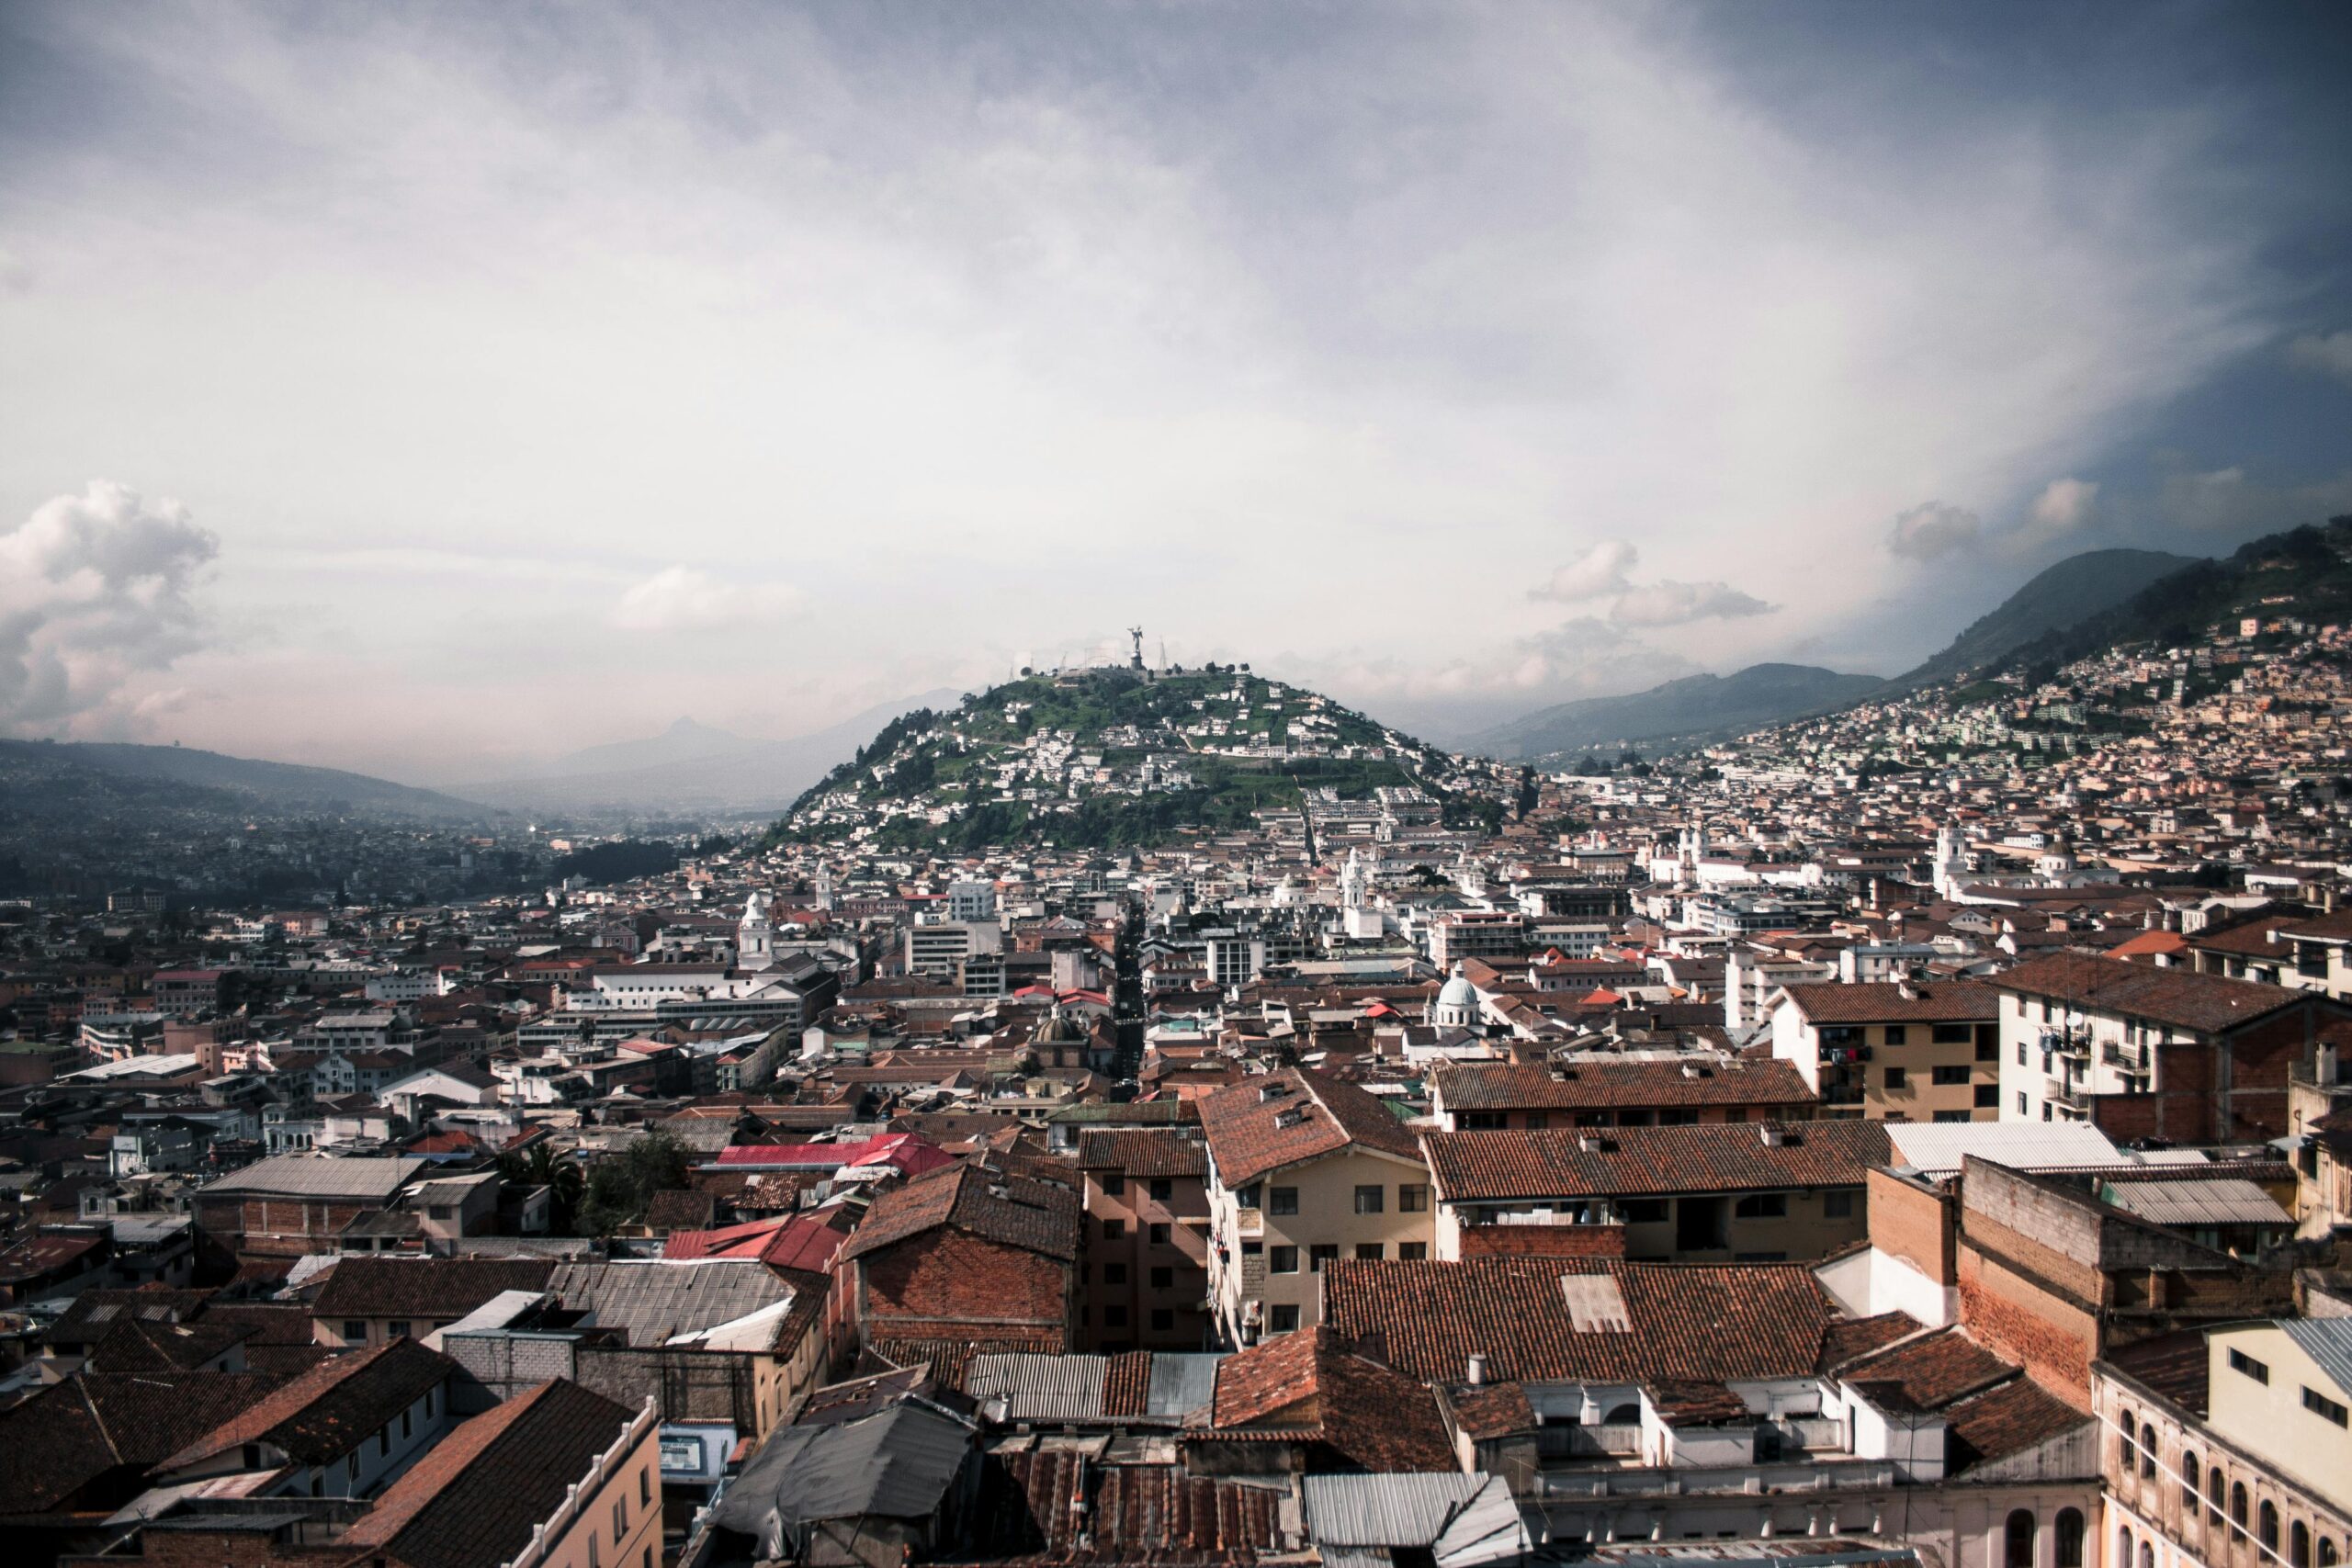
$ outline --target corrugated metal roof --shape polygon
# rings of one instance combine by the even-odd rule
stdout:
[[[2352,1395],[2352,1318],[2281,1320],[2279,1326],[2336,1384],[2339,1391]]]
[[[1434,1543],[1454,1515],[1493,1478],[1485,1474],[1430,1472],[1306,1476],[1305,1481],[1305,1520],[1308,1534],[1319,1550],[1329,1547],[1427,1547]]]
[[[758,1260],[712,1259],[696,1261],[632,1260],[559,1264],[546,1287],[570,1309],[590,1311],[594,1326],[625,1328],[631,1347],[657,1346],[678,1335],[709,1329],[790,1299],[791,1288]]]
[[[2122,1181],[2107,1183],[2105,1196],[2109,1201],[2143,1219],[2159,1224],[2183,1226],[2249,1224],[2291,1226],[2294,1220],[2259,1185],[2240,1177],[2213,1179]]]
[[[1888,1122],[1885,1129],[1900,1162],[1933,1177],[1958,1173],[1967,1154],[2026,1171],[2046,1171],[2133,1164],[2101,1131],[2086,1123],[2038,1123],[2016,1122],[1940,1123]]]
[[[1201,1353],[1154,1353],[1146,1404],[1146,1414],[1153,1417],[1178,1421],[1196,1411],[1207,1409],[1213,1401],[1217,1367],[1224,1359],[1223,1355]]]
[[[260,1160],[206,1186],[201,1191],[207,1196],[250,1192],[312,1197],[384,1198],[398,1190],[409,1179],[430,1163],[420,1157],[320,1157],[312,1156],[284,1156]]]
[[[987,1353],[973,1356],[967,1371],[963,1388],[967,1395],[983,1403],[1000,1397],[1006,1402],[1005,1420],[1054,1421],[1101,1420],[1108,1359],[1101,1356],[1023,1353]]]
[[[961,1421],[926,1405],[901,1404],[872,1416],[835,1424],[786,1428],[771,1435],[728,1490],[717,1511],[721,1525],[761,1540],[762,1556],[786,1556],[786,1539],[809,1522],[854,1518],[922,1518],[935,1511],[971,1450],[972,1429]]]

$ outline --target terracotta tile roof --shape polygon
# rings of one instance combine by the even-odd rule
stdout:
[[[541,1385],[460,1425],[386,1490],[374,1508],[345,1533],[345,1544],[374,1549],[408,1568],[496,1568],[514,1560],[530,1542],[534,1528],[547,1520],[565,1500],[568,1487],[583,1481],[593,1461],[619,1439],[634,1416],[628,1407],[560,1379]],[[608,1522],[593,1520],[602,1533]]]
[[[2202,1329],[2186,1329],[2108,1350],[2102,1360],[2175,1404],[2201,1417],[2208,1413],[2210,1365],[2207,1339]]]
[[[1281,1168],[1359,1146],[1419,1163],[1421,1157],[1413,1133],[1396,1119],[1377,1097],[1342,1080],[1294,1068],[1254,1077],[1204,1097],[1198,1102],[1202,1122],[1219,1180],[1227,1187],[1244,1185]]]
[[[1341,1336],[1381,1346],[1388,1364],[1419,1379],[1459,1381],[1472,1354],[1486,1355],[1490,1377],[1498,1381],[1710,1382],[1810,1375],[1816,1370],[1826,1328],[1842,1314],[1806,1265],[1784,1264],[1645,1264],[1596,1260],[1581,1272],[1553,1260],[1511,1258],[1436,1262],[1335,1260],[1325,1265],[1323,1278],[1329,1321]],[[1563,1277],[1615,1285],[1627,1329],[1576,1325]]]
[[[35,1514],[71,1505],[90,1483],[126,1467],[146,1470],[266,1395],[278,1381],[264,1373],[150,1372],[132,1374],[84,1373],[31,1395],[0,1414],[0,1449],[9,1459],[0,1469],[0,1515]]]
[[[985,1469],[974,1542],[978,1562],[1148,1563],[1166,1568],[1197,1568],[1257,1562],[1261,1555],[1295,1558],[1299,1543],[1284,1532],[1280,1517],[1287,1493],[1249,1483],[1190,1476],[1178,1465],[1102,1464],[1076,1450],[1010,1450],[990,1455]]]
[[[1898,1412],[1930,1412],[2017,1377],[2019,1369],[1980,1347],[1955,1327],[1903,1342],[1845,1365],[1837,1374],[1840,1380],[1858,1388],[1883,1408]]]
[[[1209,1426],[1220,1435],[1237,1429],[1266,1429],[1324,1444],[1373,1472],[1448,1471],[1459,1468],[1432,1393],[1425,1384],[1353,1353],[1324,1325],[1277,1337],[1224,1359],[1218,1366]]]
[[[336,1263],[312,1304],[315,1314],[326,1319],[387,1317],[438,1323],[453,1321],[474,1311],[504,1291],[543,1291],[555,1265],[549,1258],[404,1258],[348,1257]]]
[[[2308,994],[2281,987],[2171,968],[2163,969],[2081,954],[2062,953],[2041,958],[1994,976],[1986,983],[1999,989],[2062,1003],[2075,1010],[2109,1012],[2204,1033],[2228,1030],[2305,1003]]]
[[[1895,1311],[1864,1318],[1837,1320],[1825,1327],[1817,1370],[1827,1373],[1920,1330],[1925,1326],[1905,1313]]]
[[[1994,1021],[1998,1015],[1998,995],[1985,985],[1969,982],[1798,983],[1783,987],[1809,1021],[1817,1024],[1852,1024],[1880,1022]]]
[[[1079,1163],[1081,1168],[1116,1170],[1136,1179],[1191,1177],[1203,1179],[1207,1173],[1207,1148],[1203,1139],[1174,1130],[1090,1130],[1081,1131],[1079,1140]]]
[[[1522,1386],[1517,1382],[1487,1383],[1481,1385],[1460,1385],[1447,1392],[1456,1427],[1476,1439],[1498,1438],[1533,1429],[1538,1423]]]
[[[1423,1145],[1438,1196],[1442,1201],[1764,1190],[1863,1184],[1868,1168],[1888,1163],[1894,1153],[1883,1122],[1849,1120],[1786,1123],[1730,1123],[1555,1132],[1490,1131],[1423,1134]],[[1761,1135],[1763,1127],[1780,1128],[1786,1141],[1770,1145]]]
[[[197,1463],[249,1442],[267,1442],[303,1464],[318,1464],[339,1459],[457,1371],[456,1363],[413,1339],[403,1338],[335,1357],[282,1386],[170,1456],[164,1467],[171,1470]]]
[[[1585,1061],[1553,1069],[1520,1065],[1469,1065],[1439,1068],[1435,1076],[1435,1089],[1448,1112],[1469,1111],[1567,1111],[1633,1106],[1787,1106],[1813,1104],[1816,1096],[1792,1064],[1780,1060],[1693,1059],[1688,1062]]]
[[[841,1254],[848,1260],[943,1226],[1068,1261],[1075,1261],[1080,1243],[1080,1204],[1069,1189],[972,1163],[957,1165],[915,1178],[878,1198]]]
[[[1146,1414],[1152,1366],[1152,1352],[1136,1351],[1108,1357],[1101,1405],[1104,1416],[1140,1416]]]
[[[2042,1444],[2089,1423],[2092,1418],[2030,1379],[2020,1376],[1990,1391],[1958,1403],[1945,1411],[1949,1472],[1961,1475],[1973,1466],[2002,1459]]]

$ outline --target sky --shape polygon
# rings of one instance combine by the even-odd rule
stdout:
[[[1155,658],[1249,661],[1444,740],[1549,704],[1772,659],[1892,674],[1929,654],[2043,565],[2119,545],[2199,555],[2352,509],[2352,9],[2327,5],[1425,5],[95,6],[20,0],[0,9],[0,734],[167,741],[437,784],[523,772],[571,749],[657,733],[682,715],[754,737],[795,736],[906,694],[1118,651],[1136,625]]]

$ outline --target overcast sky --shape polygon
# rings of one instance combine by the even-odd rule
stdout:
[[[1099,649],[1136,623],[1175,660],[1240,659],[1442,735],[1562,699],[1774,658],[1891,673],[1926,655],[2043,564],[2101,545],[2207,552],[2352,507],[2352,9],[2338,6],[146,6],[17,3],[0,9],[0,732],[154,739],[446,782],[695,718],[752,735],[795,735],[879,701]]]

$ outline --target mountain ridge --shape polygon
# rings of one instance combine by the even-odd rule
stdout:
[[[1704,673],[1678,678],[1648,690],[1617,696],[1577,699],[1543,709],[1471,739],[1470,749],[1510,759],[1551,760],[1617,746],[1694,742],[1841,707],[1885,686],[1884,677],[1869,674],[1847,674],[1819,667],[1760,662],[1722,676]]]

